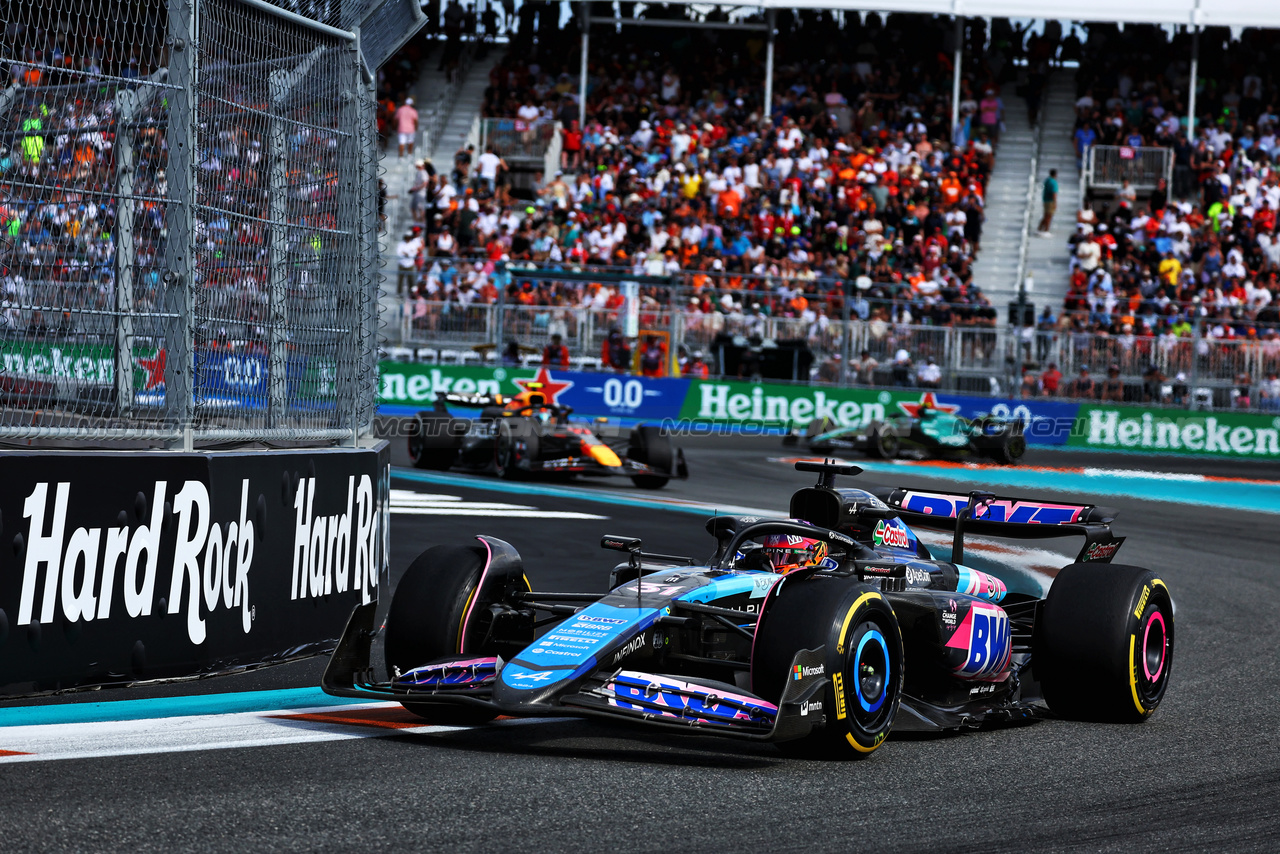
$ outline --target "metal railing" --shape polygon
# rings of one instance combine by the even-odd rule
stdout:
[[[1138,147],[1103,145],[1094,145],[1087,148],[1082,176],[1083,188],[1086,194],[1091,191],[1104,191],[1113,192],[1122,188],[1126,180],[1135,192],[1146,195],[1155,190],[1160,180],[1166,180],[1166,187],[1171,185],[1173,166],[1173,149],[1162,147]]]
[[[475,42],[471,40],[464,40],[459,54],[458,62],[446,84],[440,91],[423,125],[418,147],[428,157],[434,160],[437,154],[436,148],[443,142],[444,132],[453,113],[474,58]]]
[[[649,277],[616,269],[593,271],[504,268],[484,260],[429,259],[420,293],[396,304],[395,316],[386,318],[384,347],[403,348],[414,357],[446,362],[481,363],[492,359],[512,341],[537,354],[559,333],[576,368],[604,368],[605,342],[611,330],[625,328],[627,311],[619,280],[636,278],[638,348],[648,336],[660,338],[674,357],[701,351],[715,372],[729,365],[725,348],[791,348],[813,354],[808,368],[779,378],[813,382],[841,356],[843,383],[894,385],[893,361],[905,350],[911,364],[907,381],[914,384],[918,367],[933,358],[942,376],[939,388],[980,393],[1022,394],[1023,367],[1038,375],[1052,362],[1064,376],[1062,389],[1086,365],[1099,383],[1115,364],[1129,400],[1156,399],[1171,392],[1179,373],[1200,403],[1225,407],[1237,403],[1237,390],[1280,370],[1280,329],[1256,325],[1254,338],[1222,339],[1208,337],[1208,324],[1196,324],[1183,337],[1111,335],[1091,332],[1023,329],[999,324],[995,307],[977,303],[948,304],[917,294],[900,284],[878,283],[848,292],[838,280],[804,281],[684,270],[667,277]],[[856,377],[853,364],[864,351],[879,364],[870,383]],[[1163,380],[1149,371],[1154,364]]]
[[[558,133],[559,123],[553,120],[539,120],[531,122],[508,118],[483,118],[481,122],[480,150],[484,150],[489,145],[493,145],[496,154],[506,159],[543,161]]]

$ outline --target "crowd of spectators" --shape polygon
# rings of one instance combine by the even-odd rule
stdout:
[[[682,310],[700,315],[755,317],[792,318],[814,323],[839,316],[849,292],[853,316],[886,324],[995,325],[996,314],[971,274],[981,243],[984,197],[1003,109],[993,94],[1008,72],[1013,29],[998,21],[991,50],[967,51],[962,93],[965,123],[956,140],[951,140],[950,99],[953,27],[949,18],[835,16],[830,12],[780,10],[773,103],[762,105],[764,67],[762,34],[691,29],[624,29],[622,34],[592,32],[585,127],[578,127],[578,38],[574,23],[511,52],[492,70],[485,111],[532,125],[540,120],[559,120],[564,126],[561,170],[535,177],[531,190],[515,189],[506,162],[494,151],[460,150],[451,163],[420,163],[413,204],[420,225],[399,241],[403,286],[427,301],[492,302],[503,285],[510,303],[555,306],[606,305],[618,296],[602,285],[520,281],[521,264],[609,266],[657,276],[683,271]],[[971,21],[967,37],[977,45],[989,42],[983,21]],[[495,285],[494,270],[501,264],[515,274]],[[672,295],[653,290],[644,296],[666,306]],[[458,267],[451,259],[475,259]]]
[[[119,262],[127,216],[134,335],[141,340],[162,335],[166,295],[166,244],[168,232],[169,102],[161,6],[142,8],[157,18],[115,40],[83,35],[65,19],[6,23],[4,53],[4,110],[0,112],[0,224],[8,246],[0,262],[0,328],[11,335],[75,337],[89,343],[107,344],[114,340]],[[225,28],[237,22],[211,15],[205,25],[206,47],[201,56],[201,90],[193,101],[200,115],[192,219],[197,347],[264,349],[271,246],[267,160],[268,119],[252,110],[237,112],[220,104],[262,105],[270,95],[252,46],[230,49]],[[289,290],[296,319],[318,302],[315,284],[328,278],[319,267],[328,261],[324,235],[336,229],[338,134],[322,130],[297,104],[285,127],[285,216],[293,226],[288,232]]]
[[[155,72],[160,44],[140,32],[118,32],[123,42],[86,38],[66,19],[46,20],[34,15],[5,22],[0,84],[5,90],[5,109],[0,115],[0,228],[8,248],[0,262],[0,329],[41,334],[70,334],[101,322],[103,316],[79,313],[114,308],[116,201],[115,197],[114,123],[122,103],[104,92],[103,79],[140,80]],[[152,200],[165,192],[163,133],[156,127],[163,118],[161,99],[132,98],[129,120],[141,126],[134,136],[135,192]],[[163,203],[151,201],[136,204],[134,242],[137,252],[138,292],[146,295],[158,287],[162,255]],[[149,11],[163,16],[163,6]]]
[[[1280,236],[1277,232],[1280,189],[1276,77],[1269,71],[1280,54],[1280,38],[1274,33],[1248,29],[1231,45],[1226,29],[1209,28],[1201,34],[1201,62],[1194,133],[1187,129],[1190,34],[1170,38],[1163,27],[1091,25],[1080,70],[1075,141],[1080,155],[1089,145],[1164,146],[1174,151],[1173,185],[1160,184],[1142,197],[1126,182],[1113,198],[1098,199],[1081,207],[1071,242],[1070,287],[1061,313],[1046,312],[1037,323],[1037,356],[1050,344],[1072,347],[1074,363],[1131,377],[1142,375],[1142,400],[1182,398],[1190,376],[1234,381],[1234,403],[1275,406],[1276,372],[1280,367]]]

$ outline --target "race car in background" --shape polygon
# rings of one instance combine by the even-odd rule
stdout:
[[[803,441],[808,451],[824,454],[858,450],[873,458],[894,459],[902,454],[918,458],[983,457],[1005,464],[1014,464],[1025,454],[1026,442],[1021,421],[986,415],[968,419],[937,407],[928,396],[918,405],[912,405],[912,413],[903,413],[857,426],[842,427],[827,417],[812,420],[803,431],[795,430],[784,436],[783,445],[794,446]]]
[[[535,591],[516,548],[494,536],[477,536],[471,544],[437,544],[415,558],[396,587],[385,622],[386,679],[376,678],[371,660],[377,603],[356,607],[323,676],[323,689],[333,695],[395,701],[429,722],[478,725],[499,716],[595,716],[672,730],[778,743],[785,750],[828,758],[867,756],[882,745],[891,730],[954,730],[1048,716],[1135,723],[1150,717],[1166,694],[1174,646],[1174,608],[1167,585],[1151,570],[1109,563],[1124,539],[1110,534],[1115,511],[1095,506],[892,488],[861,489],[834,486],[835,476],[859,473],[857,466],[801,461],[795,468],[819,473],[817,485],[793,493],[789,519],[717,515],[705,523],[716,544],[708,559],[643,552],[639,539],[606,535],[600,545],[628,556],[612,570],[608,593]],[[1047,571],[1006,544],[965,555],[965,535],[1036,539],[1084,535],[1085,542],[1074,563]],[[952,532],[950,555],[935,555],[907,523]]]
[[[682,451],[655,425],[639,425],[624,433],[602,422],[584,423],[570,420],[572,408],[548,401],[540,382],[525,382],[525,390],[515,397],[438,392],[434,409],[418,413],[409,424],[408,445],[410,458],[414,467],[444,471],[454,467],[476,471],[495,470],[500,477],[511,479],[544,475],[628,476],[640,488],[655,489],[664,487],[671,478],[687,478],[688,470]],[[480,409],[478,417],[471,419],[454,417],[447,406]]]

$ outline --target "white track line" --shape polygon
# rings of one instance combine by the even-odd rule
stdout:
[[[350,712],[363,709],[394,708],[396,704],[375,704],[338,707],[329,706],[310,709],[289,709],[217,715],[200,715],[141,720],[21,726],[0,729],[0,749],[29,755],[0,756],[0,763],[7,763],[181,752],[334,741],[418,732],[428,727],[392,728],[282,719],[276,716],[316,713]]]
[[[574,512],[541,510],[532,508],[505,510],[475,509],[469,508],[460,509],[438,508],[394,508],[390,509],[393,514],[447,516],[476,516],[510,518],[534,518],[557,519],[600,520],[610,518],[600,515]]]

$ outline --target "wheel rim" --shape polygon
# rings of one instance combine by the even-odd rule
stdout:
[[[885,457],[892,457],[896,455],[897,447],[897,437],[891,434],[881,434],[879,438],[879,444],[881,452]]]
[[[1143,669],[1147,682],[1156,684],[1164,670],[1167,653],[1168,631],[1163,615],[1157,607],[1151,611],[1145,626],[1142,648]]]
[[[872,614],[855,630],[849,644],[845,668],[846,688],[852,688],[852,698],[848,705],[850,726],[868,735],[873,735],[884,730],[894,713],[893,687],[897,678],[896,671],[897,664],[891,651],[885,628]]]
[[[1172,627],[1162,603],[1150,605],[1135,639],[1139,644],[1134,651],[1134,660],[1131,664],[1133,687],[1141,702],[1141,706],[1150,709],[1161,700],[1168,681],[1173,645]]]
[[[861,707],[865,712],[876,713],[883,705],[886,698],[885,690],[889,670],[887,645],[882,634],[877,630],[872,629],[862,636],[855,653],[854,670],[857,675],[855,682],[855,693]]]

